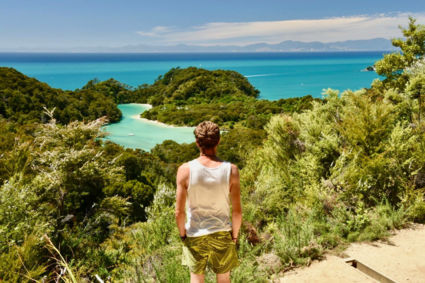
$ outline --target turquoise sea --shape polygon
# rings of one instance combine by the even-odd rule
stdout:
[[[174,140],[180,143],[189,143],[194,142],[193,127],[173,127],[152,121],[140,119],[140,113],[141,113],[149,108],[147,105],[133,103],[129,104],[121,104],[117,106],[123,113],[122,120],[118,123],[109,124],[102,129],[111,134],[104,139],[110,140],[116,143],[124,146],[128,148],[140,148],[148,151],[157,144],[165,140],[170,139]]]
[[[322,89],[331,88],[341,90],[350,89],[354,90],[369,86],[374,79],[379,77],[376,73],[362,71],[368,66],[373,65],[375,61],[381,58],[384,52],[328,52],[326,53],[219,53],[141,54],[45,53],[0,53],[0,66],[12,67],[25,74],[47,83],[53,87],[72,90],[83,86],[90,80],[96,78],[103,80],[113,78],[134,87],[146,83],[153,83],[157,77],[165,73],[172,68],[193,66],[211,70],[218,69],[226,69],[238,71],[248,79],[260,92],[260,98],[272,100],[283,98],[298,97],[310,94],[315,97],[321,97]],[[141,120],[131,118],[135,113],[139,114],[146,109],[139,105],[120,105],[124,118],[118,123],[108,126],[108,130],[111,134],[109,138],[123,146],[148,150],[165,139],[171,138],[179,142],[192,141],[192,130],[187,128],[180,131],[175,128],[169,128]]]
[[[366,88],[377,75],[373,72],[363,72],[362,70],[382,57],[383,52],[329,52],[327,53],[234,53],[152,54],[92,54],[70,53],[66,54],[56,53],[0,53],[0,66],[8,66],[13,67],[27,75],[38,79],[54,87],[66,89],[73,89],[80,88],[93,78],[103,80],[114,78],[133,87],[146,83],[153,83],[156,78],[174,67],[183,67],[194,66],[209,69],[224,69],[235,70],[246,76],[253,85],[260,90],[261,98],[274,100],[280,98],[297,97],[309,94],[320,98],[322,89],[331,87],[340,90]]]

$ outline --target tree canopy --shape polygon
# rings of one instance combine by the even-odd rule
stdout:
[[[385,77],[382,83],[387,88],[395,88],[403,91],[408,80],[408,75],[405,71],[420,58],[424,57],[425,51],[425,25],[416,24],[416,19],[409,17],[409,23],[407,28],[400,27],[404,38],[396,38],[392,40],[393,46],[400,48],[400,51],[387,54],[375,64],[376,72],[380,75]]]
[[[51,87],[45,83],[40,82],[21,73],[12,68],[0,67],[0,115],[9,120],[17,122],[21,124],[27,124],[33,122],[46,122],[49,118],[43,112],[43,107],[50,109],[55,108],[54,117],[59,123],[65,124],[77,120],[94,120],[103,116],[107,116],[110,122],[117,122],[121,117],[121,113],[116,104],[110,97],[110,95],[97,91],[85,89],[74,91],[65,91]]]

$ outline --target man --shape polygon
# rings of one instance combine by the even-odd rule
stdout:
[[[236,245],[242,220],[239,174],[237,166],[219,159],[216,155],[220,137],[219,127],[215,123],[208,121],[204,121],[198,125],[194,131],[197,145],[200,151],[200,157],[180,166],[177,173],[176,210],[176,220],[180,236],[184,244],[183,251],[182,263],[189,266],[192,283],[204,282],[204,274],[207,264],[216,274],[217,282],[230,282],[230,271],[239,264],[236,251]],[[232,208],[232,218],[230,222],[230,204]]]

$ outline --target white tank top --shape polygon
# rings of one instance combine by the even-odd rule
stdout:
[[[222,162],[218,167],[210,168],[203,165],[196,159],[189,162],[190,174],[187,192],[186,209],[187,221],[185,225],[187,236],[194,237],[205,235],[220,231],[231,231],[232,228],[230,220],[230,200],[229,196],[230,188],[229,184],[230,180],[231,166],[230,162]]]

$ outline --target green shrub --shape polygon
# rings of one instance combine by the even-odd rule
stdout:
[[[410,220],[416,222],[421,223],[425,223],[425,202],[423,198],[419,196],[417,199],[415,199],[411,206],[407,208],[407,214]]]

